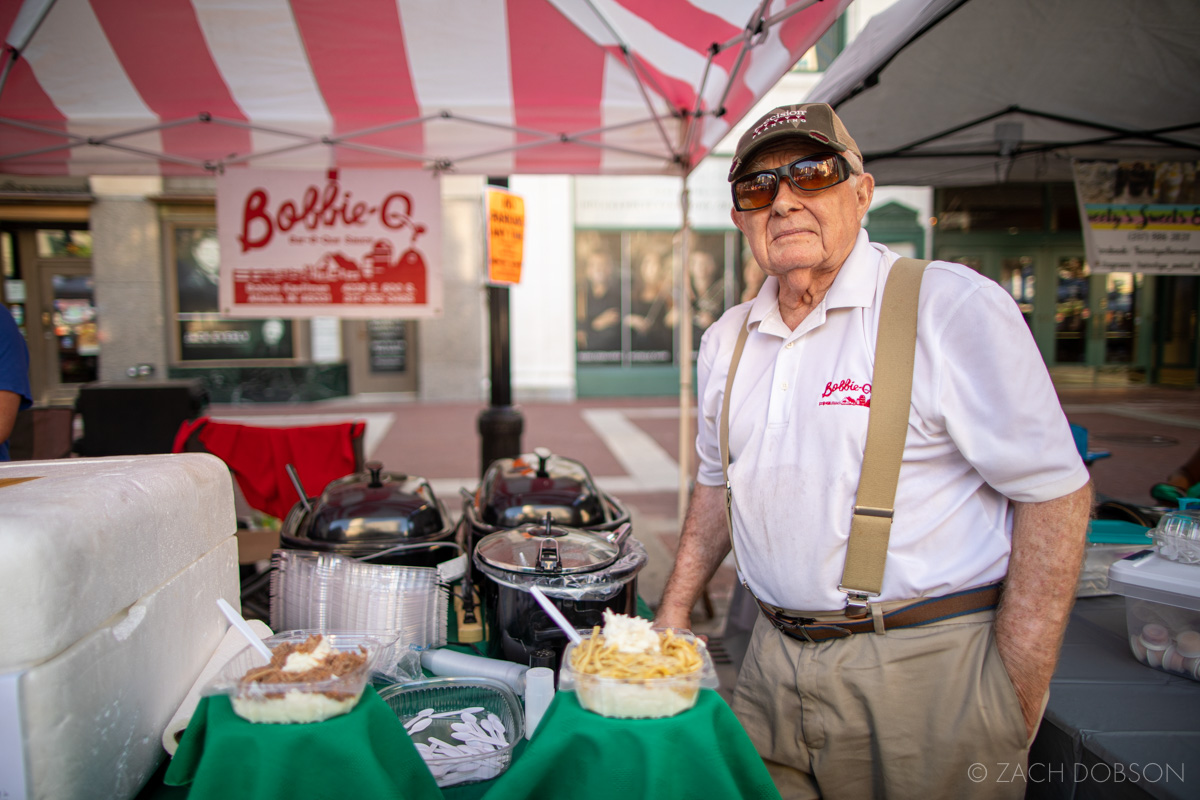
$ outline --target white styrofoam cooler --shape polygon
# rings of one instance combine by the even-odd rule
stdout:
[[[1156,669],[1200,681],[1200,566],[1169,560],[1160,556],[1153,550],[1145,550],[1116,562],[1110,567],[1108,576],[1109,590],[1125,597],[1127,629],[1132,652],[1139,661]]]
[[[161,733],[228,627],[215,604],[218,596],[238,605],[238,560],[232,479],[224,462],[208,454],[178,454],[0,463],[0,585],[5,601],[0,617],[0,739],[0,797],[133,797],[162,760]]]

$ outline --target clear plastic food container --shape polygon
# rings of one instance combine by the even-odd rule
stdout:
[[[507,684],[488,678],[442,677],[392,685],[380,690],[379,695],[396,714],[440,787],[479,782],[497,777],[510,766],[515,745],[523,737],[523,717],[520,701]]]
[[[564,654],[560,671],[559,690],[575,690],[579,703],[583,708],[606,717],[623,718],[665,718],[684,712],[694,706],[701,688],[716,689],[720,683],[705,643],[689,633],[676,631],[676,636],[696,645],[701,661],[700,667],[693,672],[663,677],[641,678],[606,677],[577,670],[573,665],[573,656],[578,647],[586,645],[590,637],[585,637],[581,645],[569,644]],[[661,634],[664,629],[654,629]]]
[[[1200,564],[1200,509],[1187,509],[1165,512],[1152,532],[1159,554],[1165,558],[1187,564]]]
[[[1155,557],[1151,550],[1145,550],[1113,564],[1109,572],[1109,588],[1125,597],[1127,630],[1130,648],[1135,658],[1145,665],[1164,672],[1200,681],[1200,568]]]
[[[351,671],[325,679],[276,683],[241,680],[251,670],[265,666],[261,654],[248,645],[226,664],[203,692],[207,695],[225,694],[229,696],[234,712],[248,721],[260,723],[302,723],[317,722],[348,712],[354,708],[361,696],[379,654],[380,644],[377,638],[359,633],[311,631],[287,631],[262,640],[273,650],[283,644],[302,644],[311,635],[321,634],[336,652],[364,652],[366,660]]]

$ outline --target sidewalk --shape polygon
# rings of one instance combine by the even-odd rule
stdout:
[[[647,548],[651,560],[638,578],[638,593],[653,607],[658,601],[677,545],[679,529],[678,506],[679,407],[677,398],[600,398],[567,403],[532,403],[520,405],[524,420],[523,451],[541,446],[585,464],[602,488],[630,507],[635,535]],[[366,396],[304,405],[211,406],[211,416],[260,424],[309,424],[349,419],[367,420],[366,455],[383,463],[385,469],[420,475],[429,479],[439,497],[456,516],[461,510],[460,489],[475,489],[482,471],[477,418],[486,405],[473,403],[424,403],[405,399]],[[1087,389],[1065,388],[1059,393],[1069,420],[1089,428],[1091,450],[1109,450],[1112,455],[1093,464],[1092,475],[1101,496],[1142,504],[1152,503],[1148,489],[1184,462],[1200,447],[1200,390],[1136,387]],[[709,589],[717,613],[709,620],[699,608],[694,618],[698,632],[720,634],[734,583],[733,568],[723,565]],[[688,449],[694,476],[694,452]]]

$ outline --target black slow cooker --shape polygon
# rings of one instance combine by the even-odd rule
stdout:
[[[282,523],[280,541],[284,548],[330,552],[383,564],[432,567],[457,555],[461,550],[454,540],[456,527],[426,479],[398,472],[384,472],[381,462],[367,462],[365,471],[354,473],[331,482],[316,499],[303,498],[295,504]]]
[[[637,612],[636,576],[648,559],[643,545],[630,536],[631,524],[625,523],[609,534],[556,525],[548,512],[544,520],[489,534],[478,541],[472,557],[476,574],[485,576],[495,587],[495,596],[487,615],[489,619],[489,654],[517,663],[558,668],[568,638],[529,592],[530,586],[537,586],[573,626],[584,631],[603,624],[604,609],[632,616]]]
[[[515,457],[497,459],[488,466],[475,493],[463,491],[463,548],[470,557],[483,537],[529,524],[543,524],[548,514],[553,524],[606,536],[630,521],[630,514],[619,501],[599,489],[587,468],[580,462],[540,447]],[[501,658],[501,642],[505,637],[499,617],[515,606],[509,603],[501,610],[499,586],[488,573],[476,569],[473,559],[469,559],[470,569],[465,583],[478,590],[488,628],[489,655]],[[521,640],[527,637],[521,632],[510,630],[507,635],[508,640]],[[527,647],[516,648],[510,645],[509,653],[524,653]]]

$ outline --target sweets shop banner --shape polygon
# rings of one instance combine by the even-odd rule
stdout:
[[[430,172],[417,170],[362,170],[296,171],[247,169],[229,170],[217,180],[217,215],[221,257],[220,278],[220,310],[223,315],[246,317],[310,317],[415,318],[439,316],[442,312],[440,183]]]
[[[1200,182],[1197,175],[1198,162],[1131,160],[1127,161],[1076,161],[1073,165],[1088,262],[1093,273],[1134,272],[1153,274],[1200,275]]]

